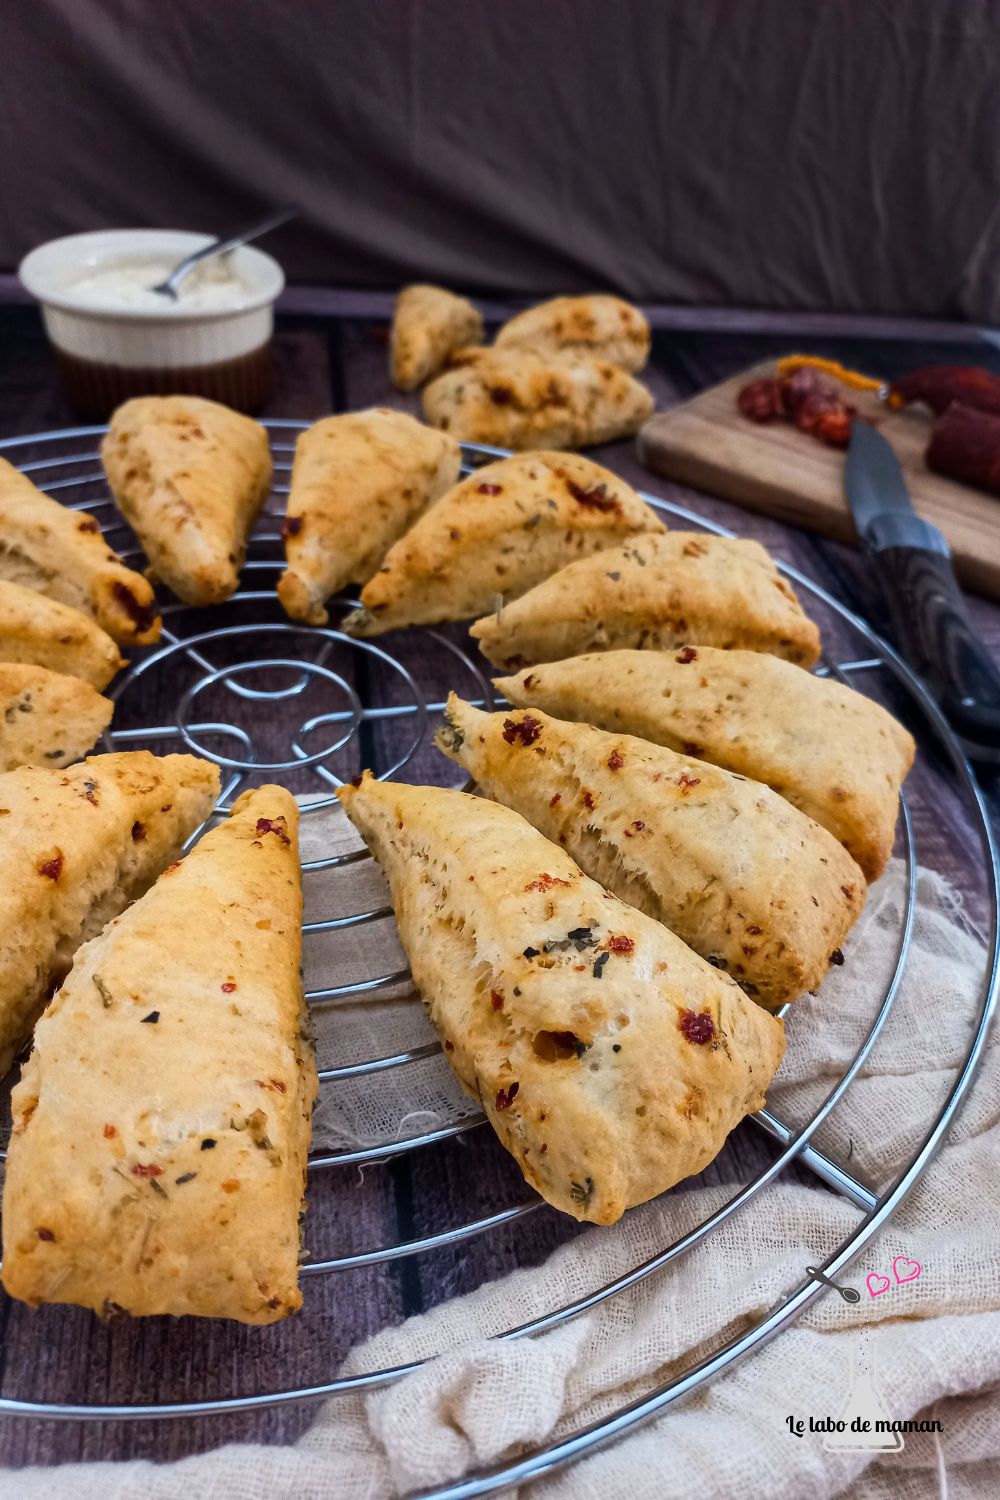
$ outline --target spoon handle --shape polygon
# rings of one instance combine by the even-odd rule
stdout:
[[[207,258],[226,253],[276,228],[297,216],[299,209],[293,205],[287,205],[272,212],[265,217],[225,237],[213,241],[185,258],[171,273],[161,285],[153,290],[172,292],[193,267]]]

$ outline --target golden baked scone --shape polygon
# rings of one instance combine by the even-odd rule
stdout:
[[[633,735],[764,782],[834,835],[850,853],[870,883],[880,876],[892,851],[900,787],[914,760],[914,743],[910,734],[876,702],[837,682],[815,676],[769,654],[690,645],[675,652],[614,651],[584,655],[542,665],[496,680],[498,691],[517,707],[539,708],[559,719],[587,722],[605,730]]]
[[[531,1184],[549,1203],[577,1219],[605,1224],[709,1164],[739,1120],[759,1108],[784,1051],[783,1026],[659,924],[606,892],[516,813],[480,798],[449,790],[377,782],[367,773],[357,788],[345,786],[337,794],[389,877],[400,937],[428,1012],[444,1043],[445,1055],[467,1092],[480,1100],[488,1120]]]
[[[31,1304],[72,1302],[102,1313],[199,1315],[265,1325],[286,1316],[302,1303],[298,1286],[299,1228],[316,1072],[299,977],[302,905],[295,800],[283,788],[268,786],[240,797],[229,820],[208,834],[181,863],[168,867],[152,889],[78,952],[71,971],[36,1028],[34,1048],[13,1095],[13,1126],[3,1196],[3,1284],[10,1294]]]
[[[541,710],[485,713],[450,695],[437,745],[468,772],[484,793],[521,813],[547,837],[563,845],[586,872],[626,901],[660,921],[709,962],[726,971],[760,1004],[773,1009],[818,986],[831,963],[842,963],[841,945],[865,903],[866,884],[860,869],[832,835],[762,784],[642,740],[548,717]]]
[[[130,399],[115,411],[100,451],[115,500],[149,557],[152,573],[164,581],[179,598],[192,605],[208,605],[226,600],[237,588],[249,533],[267,496],[273,471],[266,431],[259,423],[216,402],[193,396],[156,396]]]
[[[362,608],[347,618],[343,628],[354,635],[373,635],[402,626],[468,618],[494,606],[497,596],[516,597],[576,557],[586,556],[642,532],[662,532],[663,524],[631,487],[608,470],[579,455],[551,452],[534,452],[497,461],[477,470],[431,507],[391,549],[361,595]]]
[[[0,774],[0,934],[0,1076],[8,1070],[52,990],[69,968],[75,951],[146,889],[211,810],[219,791],[219,768],[190,755],[155,756],[139,751],[92,757],[63,771],[27,768]]]
[[[443,288],[425,284],[414,284],[401,289],[396,301],[390,336],[390,363],[392,383],[402,391],[413,391],[438,372],[452,352],[466,345],[480,343],[483,333],[483,320],[476,308],[464,298]]]
[[[377,408],[323,418],[297,439],[284,533],[287,567],[277,586],[279,598],[290,617],[321,625],[329,620],[324,601],[351,582],[367,582],[389,549],[432,503],[438,500],[459,478],[462,451],[455,439],[395,410]]]
[[[607,361],[631,372],[639,372],[647,363],[650,347],[650,327],[639,308],[614,295],[593,295],[556,297],[519,313],[502,326],[496,336],[495,345],[499,348],[529,348],[540,353],[587,356]]]
[[[423,389],[425,419],[459,439],[512,449],[570,449],[607,442],[634,434],[653,411],[654,403],[649,391],[618,365],[596,359],[540,353],[528,348],[488,348],[461,349],[449,359],[449,368]]]
[[[0,661],[40,666],[81,679],[99,690],[104,688],[119,669],[126,665],[115,641],[89,616],[23,585],[0,580]]]
[[[536,662],[554,660],[594,651],[626,648],[669,650],[689,643],[772,653],[805,667],[817,661],[820,649],[819,630],[803,611],[796,596],[764,548],[754,541],[679,531],[637,538],[623,545],[570,564],[503,609],[477,621],[470,630],[488,660],[508,671]]]
[[[79,759],[89,750],[111,721],[114,705],[86,682],[38,666],[0,662],[0,772],[13,770],[20,766],[64,767]]]
[[[0,578],[27,587],[90,616],[120,645],[145,645],[157,642],[162,624],[149,580],[126,566],[105,542],[95,517],[67,508],[47,496],[7,461],[0,457]]]

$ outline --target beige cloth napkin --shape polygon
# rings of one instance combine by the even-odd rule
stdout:
[[[0,1475],[0,1500],[309,1500],[375,1500],[434,1485],[505,1460],[608,1414],[731,1339],[796,1286],[861,1220],[858,1209],[825,1189],[777,1181],[688,1255],[626,1293],[538,1339],[495,1343],[488,1336],[583,1294],[653,1254],[719,1206],[729,1194],[717,1187],[678,1191],[563,1246],[540,1268],[520,1271],[389,1330],[352,1352],[345,1369],[354,1372],[426,1357],[433,1362],[389,1389],[330,1400],[294,1447],[230,1446],[174,1464],[75,1465]],[[779,1495],[801,1500],[849,1494],[871,1500],[1000,1495],[1000,1071],[994,1040],[973,1093],[937,1160],[885,1231],[842,1278],[863,1292],[856,1307],[827,1292],[783,1335],[621,1442],[531,1487],[537,1500],[686,1500]],[[864,1071],[815,1143],[876,1186],[891,1181],[932,1122],[965,1048],[984,970],[983,945],[942,880],[923,873],[912,956],[897,1007]],[[790,1123],[805,1117],[837,1079],[871,1022],[874,996],[891,962],[906,887],[895,864],[873,891],[841,970],[789,1017],[789,1053],[770,1103]],[[909,1434],[899,1452],[825,1452],[820,1434],[793,1435],[785,1419],[838,1417],[848,1399],[854,1363],[863,1348],[865,1368],[877,1358],[877,1395],[889,1420],[937,1418],[942,1434]],[[323,1139],[360,1140],[409,1114],[414,1101],[400,1094],[369,1105],[331,1103],[320,1125]],[[392,1037],[408,1026],[418,1042],[427,1036],[413,1007],[379,1000],[358,1008],[356,1053],[372,1057],[380,1013]],[[890,1274],[896,1255],[923,1267],[919,1276],[871,1298],[867,1273]],[[466,1108],[443,1072],[428,1078],[434,1120]],[[384,900],[377,873],[353,865],[345,909],[358,909],[362,887]],[[378,929],[359,928],[339,938],[363,970]]]

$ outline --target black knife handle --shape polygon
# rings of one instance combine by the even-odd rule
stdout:
[[[871,553],[890,607],[897,643],[904,657],[929,686],[953,728],[967,740],[991,749],[1000,748],[1000,669],[976,637],[948,557],[919,547],[890,547]]]

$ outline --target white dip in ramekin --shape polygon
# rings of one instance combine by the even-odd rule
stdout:
[[[186,255],[210,242],[210,236],[182,231],[118,230],[79,234],[52,241],[29,253],[18,270],[23,284],[41,303],[43,318],[70,400],[85,415],[102,419],[127,397],[146,394],[200,393],[245,411],[258,412],[269,395],[274,302],[284,286],[284,275],[274,259],[250,245],[204,263],[184,278],[177,301],[151,291]]]

